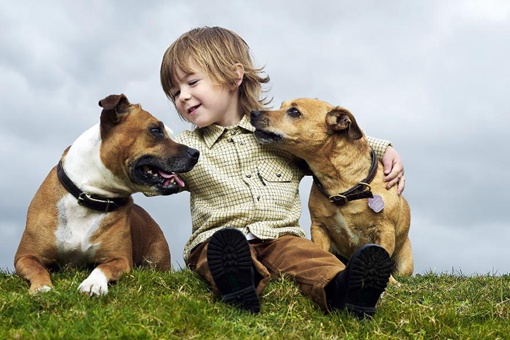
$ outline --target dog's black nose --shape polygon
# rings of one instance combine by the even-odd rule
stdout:
[[[200,152],[199,150],[192,148],[188,148],[188,151],[187,152],[190,157],[190,158],[197,159],[199,158]]]

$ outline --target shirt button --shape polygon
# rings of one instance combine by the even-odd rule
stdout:
[[[279,173],[275,175],[278,177],[281,177],[282,175],[283,174]]]
[[[251,174],[247,174],[246,176],[247,178],[251,178]]]

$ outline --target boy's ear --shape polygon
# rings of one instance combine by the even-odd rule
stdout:
[[[238,87],[242,84],[245,72],[243,64],[237,63],[233,65],[234,70],[233,70],[236,74],[237,75],[235,83],[235,87],[237,88]]]

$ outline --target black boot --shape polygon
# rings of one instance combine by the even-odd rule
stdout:
[[[328,305],[332,309],[346,310],[361,319],[368,315],[371,316],[375,314],[375,308],[376,304],[386,287],[393,269],[393,262],[385,249],[378,245],[372,244],[366,244],[357,250],[351,257],[344,271],[340,272],[325,288]]]
[[[225,228],[214,233],[209,242],[207,252],[207,258],[209,267],[216,285],[220,292],[223,302],[240,307],[253,313],[258,313],[260,310],[260,304],[258,296],[256,292],[253,263],[248,242],[244,234],[238,230],[233,228]]]

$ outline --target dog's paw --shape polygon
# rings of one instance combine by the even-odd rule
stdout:
[[[389,281],[390,284],[397,288],[400,288],[401,287],[401,283],[394,278],[393,275],[391,275]]]
[[[30,292],[31,295],[38,295],[39,293],[43,293],[48,292],[53,289],[51,288],[53,287],[46,285],[41,286],[36,288],[31,288],[29,292]]]
[[[79,286],[78,289],[81,293],[86,294],[90,296],[95,296],[106,295],[108,292],[108,281],[106,277],[100,269],[96,268],[91,273]]]

